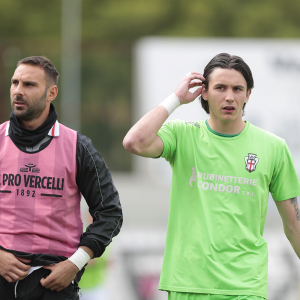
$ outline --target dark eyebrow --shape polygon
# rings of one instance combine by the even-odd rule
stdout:
[[[236,88],[244,89],[246,88],[242,85],[238,85],[233,87]]]
[[[227,85],[220,83],[218,83],[213,86],[217,87],[226,87]],[[237,85],[233,87],[236,88],[244,89],[246,88],[242,85]]]
[[[28,84],[36,86],[37,84],[37,82],[28,80],[24,81],[23,80],[23,84],[26,84],[24,85]],[[12,83],[17,81],[18,83],[19,81],[19,80],[15,78],[12,78],[11,81]]]
[[[37,84],[37,82],[28,80],[27,81],[23,81],[24,84],[30,84],[36,86]]]

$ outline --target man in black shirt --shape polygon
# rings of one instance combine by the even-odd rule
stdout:
[[[58,299],[78,299],[78,282],[89,259],[101,256],[114,236],[119,233],[122,223],[122,211],[118,193],[113,183],[110,172],[100,154],[87,137],[58,123],[55,108],[51,102],[56,98],[58,92],[57,83],[59,74],[49,59],[39,56],[34,56],[20,60],[12,78],[10,92],[12,111],[9,122],[0,125],[0,162],[1,168],[0,191],[0,294],[2,299]],[[93,222],[83,234],[79,205],[82,193],[89,207],[89,211],[93,218]]]

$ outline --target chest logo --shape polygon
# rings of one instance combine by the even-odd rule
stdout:
[[[28,164],[27,164],[23,167],[20,168],[20,171],[23,172],[29,172],[38,173],[40,172],[40,168],[36,168],[36,165],[30,163]]]
[[[256,158],[256,154],[253,154],[249,153],[248,156],[245,157],[246,169],[249,173],[250,173],[256,170],[257,162],[258,164],[259,160],[257,156]]]

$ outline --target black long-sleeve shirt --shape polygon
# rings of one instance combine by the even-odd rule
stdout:
[[[93,218],[93,222],[82,235],[79,246],[88,246],[94,253],[95,257],[100,256],[104,251],[106,246],[111,242],[112,238],[119,233],[122,223],[122,212],[118,193],[113,183],[110,172],[100,154],[93,145],[90,139],[79,133],[78,134],[76,159],[77,163],[77,174],[76,181],[78,187],[85,199],[89,207],[89,212]]]

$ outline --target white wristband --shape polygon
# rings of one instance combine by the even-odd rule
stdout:
[[[167,97],[163,102],[158,105],[160,105],[166,108],[169,114],[170,115],[176,108],[180,106],[180,103],[181,105],[179,98],[175,95],[177,94],[173,93]]]
[[[80,271],[88,262],[91,258],[82,248],[78,248],[78,250],[68,259],[77,266]]]

